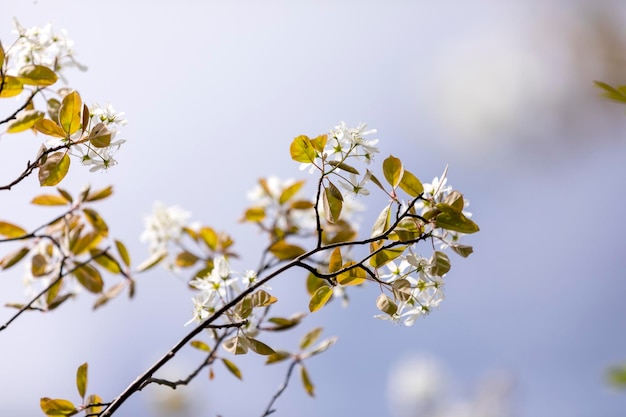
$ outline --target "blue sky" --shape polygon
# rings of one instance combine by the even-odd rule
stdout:
[[[127,141],[118,154],[119,165],[102,174],[75,166],[63,187],[76,191],[88,181],[94,187],[115,184],[115,196],[99,208],[114,233],[128,243],[137,262],[148,253],[138,240],[144,216],[157,200],[191,210],[193,218],[233,234],[243,259],[256,266],[259,251],[257,230],[237,222],[247,203],[246,194],[260,176],[307,177],[288,156],[289,143],[297,134],[321,134],[342,120],[353,125],[363,122],[378,130],[380,161],[388,154],[399,155],[424,182],[440,174],[449,163],[449,181],[466,195],[482,232],[469,238],[476,252],[466,260],[455,257],[446,281],[446,299],[437,311],[408,329],[373,320],[375,288],[357,289],[347,310],[335,304],[307,319],[306,328],[322,324],[327,335],[339,335],[339,343],[309,364],[318,398],[308,399],[296,380],[278,404],[278,415],[392,415],[385,392],[391,368],[410,355],[427,355],[441,362],[451,377],[454,394],[468,397],[479,378],[497,370],[515,380],[513,405],[516,416],[616,417],[626,406],[626,396],[607,388],[602,377],[608,365],[626,360],[626,339],[621,318],[626,313],[622,213],[626,155],[624,109],[599,99],[591,83],[596,79],[625,84],[624,34],[618,29],[626,8],[618,1],[496,2],[492,1],[406,2],[203,2],[185,1],[89,2],[40,0],[3,5],[0,40],[9,42],[13,15],[27,27],[48,23],[66,29],[87,72],[67,72],[70,82],[88,102],[110,102],[130,120],[123,132]],[[106,398],[117,394],[183,335],[191,311],[190,294],[182,281],[163,271],[140,277],[137,298],[132,303],[121,299],[94,313],[89,294],[50,315],[29,314],[0,335],[0,404],[9,415],[37,414],[40,396],[72,396],[75,367],[90,362],[91,388]],[[284,369],[265,370],[260,357],[243,359],[244,384],[218,369],[218,381],[197,381],[187,392],[204,415],[259,415],[284,376]],[[34,177],[1,197],[0,218],[38,227],[53,212],[26,204],[39,191]],[[1,181],[14,176],[39,147],[38,140],[26,135],[0,137]],[[273,285],[287,312],[307,310],[303,281],[296,275]],[[121,410],[121,415],[159,415],[150,404],[164,392],[148,388]],[[22,297],[20,268],[2,275],[0,291],[16,301]],[[189,370],[198,356],[189,351],[170,372]],[[370,222],[380,209],[374,205],[363,217]],[[0,320],[12,312],[5,308]]]

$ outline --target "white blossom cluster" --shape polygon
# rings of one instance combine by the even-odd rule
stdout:
[[[17,40],[6,52],[8,63],[7,73],[10,75],[16,75],[21,68],[27,65],[40,65],[47,66],[58,74],[65,68],[72,67],[76,67],[84,71],[87,68],[76,61],[73,48],[74,42],[66,36],[67,34],[64,29],[60,34],[53,32],[51,24],[48,24],[43,27],[34,26],[28,29],[24,28],[15,18],[14,23],[15,27],[14,31],[18,36]]]
[[[162,203],[157,201],[154,205],[152,214],[144,217],[144,230],[140,237],[141,242],[148,243],[150,253],[154,254],[167,253],[169,242],[178,242],[182,236],[183,230],[192,214],[178,206],[173,206],[167,207]]]

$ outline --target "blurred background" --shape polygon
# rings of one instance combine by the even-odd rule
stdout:
[[[66,29],[87,72],[69,70],[64,74],[87,102],[110,103],[130,121],[122,132],[127,142],[117,154],[119,165],[102,174],[75,165],[62,186],[75,194],[87,182],[95,188],[115,184],[115,197],[97,206],[114,234],[128,244],[135,264],[147,257],[147,248],[139,242],[143,219],[156,200],[190,210],[195,220],[232,234],[242,258],[236,269],[254,268],[261,250],[257,230],[237,222],[247,205],[246,194],[262,175],[313,179],[289,158],[288,147],[294,136],[322,134],[342,120],[351,126],[363,122],[378,130],[380,162],[389,154],[397,155],[425,183],[449,167],[448,182],[465,194],[481,232],[466,239],[476,250],[467,260],[454,256],[446,282],[446,300],[435,312],[408,328],[374,320],[376,288],[355,288],[347,310],[335,302],[306,320],[291,338],[269,339],[274,348],[294,348],[306,330],[322,324],[325,336],[339,335],[339,343],[307,365],[316,389],[316,399],[307,398],[297,377],[278,401],[276,416],[334,416],[459,417],[624,416],[626,395],[605,384],[607,367],[626,361],[624,219],[626,172],[626,114],[623,107],[600,98],[593,80],[626,85],[626,5],[622,0],[500,1],[265,1],[4,1],[0,19],[0,38],[5,46],[13,41],[13,16],[26,28],[51,22],[57,30]],[[185,281],[161,269],[139,277],[136,300],[121,298],[92,313],[93,296],[85,294],[51,314],[26,314],[0,335],[0,405],[3,415],[38,415],[40,396],[79,400],[74,388],[75,368],[89,361],[90,391],[110,400],[187,333],[192,306]],[[216,380],[210,381],[205,373],[184,390],[148,387],[117,412],[121,416],[260,416],[285,376],[286,366],[265,367],[261,356],[234,359],[243,372],[243,383],[216,365]],[[0,217],[32,230],[59,212],[27,204],[40,191],[34,176],[0,197]],[[0,136],[0,183],[9,183],[37,153],[41,139],[25,133]],[[308,308],[303,275],[294,274],[271,285],[285,315]],[[24,300],[21,266],[0,276],[2,302]],[[187,374],[203,356],[189,349],[164,372],[176,379]],[[362,231],[365,235],[386,198],[368,198]],[[21,102],[10,99],[0,107],[4,116]],[[6,321],[14,311],[1,308],[0,322]]]

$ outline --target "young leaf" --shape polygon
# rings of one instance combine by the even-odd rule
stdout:
[[[366,281],[367,277],[365,270],[359,267],[356,267],[342,273],[337,276],[337,281],[340,285],[347,286],[352,286],[359,285]],[[355,261],[350,261],[343,265],[343,268],[351,266],[355,264]]]
[[[24,131],[33,127],[38,121],[44,117],[44,113],[40,111],[36,110],[24,110],[17,115],[16,119],[10,121],[7,125],[6,133],[16,133]]]
[[[255,293],[251,295],[251,302],[253,307],[265,307],[277,302],[277,298],[271,295],[264,290],[259,288]]]
[[[131,262],[130,257],[125,245],[120,241],[116,240],[115,239],[115,244],[118,252],[122,260],[127,267],[129,267]]]
[[[330,255],[328,269],[331,274],[341,269],[343,263],[341,254],[340,247],[336,247]]]
[[[0,92],[0,98],[4,98],[13,97],[22,93],[23,89],[23,83],[18,78],[11,76],[4,76],[4,84],[3,88]]]
[[[103,281],[101,276],[97,269],[92,266],[88,264],[86,264],[79,267],[73,271],[73,274],[84,288],[93,293],[98,293],[102,292],[103,286]]]
[[[208,227],[202,227],[199,232],[200,236],[205,244],[212,250],[216,250],[219,242],[219,237],[217,233],[212,228]]]
[[[94,261],[99,265],[106,269],[108,271],[113,274],[118,274],[122,271],[118,261],[106,252],[103,254],[101,250],[94,248],[89,250],[90,254],[94,257]]]
[[[73,91],[64,97],[59,111],[59,122],[66,134],[71,135],[77,132],[80,128],[82,119],[81,117],[82,105],[82,101],[78,92]]]
[[[399,185],[402,190],[412,197],[416,197],[422,193],[423,193],[423,186],[419,179],[412,174],[411,172],[404,170],[402,178]]]
[[[112,194],[113,190],[113,186],[108,186],[104,188],[97,191],[91,192],[88,193],[85,199],[85,201],[90,202],[96,201],[104,199],[108,197]]]
[[[67,153],[63,152],[57,152],[47,156],[46,162],[40,166],[38,177],[41,186],[54,186],[61,182],[68,172],[70,164],[70,159]]]
[[[320,326],[308,332],[301,340],[299,346],[301,350],[303,350],[307,348],[313,344],[318,339],[321,334],[323,330]]]
[[[430,260],[430,272],[432,275],[441,277],[447,273],[450,269],[451,265],[450,261],[448,257],[445,253],[439,251],[435,251],[432,256]]]
[[[153,267],[159,263],[168,256],[167,251],[160,251],[162,252],[157,252],[153,254],[147,259],[139,265],[136,269],[137,272],[143,272]]]
[[[70,416],[77,413],[79,411],[76,408],[70,401],[62,399],[53,399],[46,397],[40,398],[40,406],[42,410],[46,416]]]
[[[390,156],[383,161],[383,172],[386,179],[389,184],[395,189],[399,185],[401,180],[403,176],[404,169],[402,163],[399,159],[394,157],[390,155]]]
[[[51,120],[56,123],[58,123],[59,119],[59,113],[61,105],[61,102],[54,98],[51,98],[46,101],[48,115],[50,119]],[[65,132],[61,129],[63,136],[61,137],[65,137]]]
[[[112,299],[119,295],[126,285],[127,281],[123,281],[116,284],[108,289],[94,302],[93,309],[95,310],[101,307],[107,303]]]
[[[37,253],[32,257],[31,262],[31,272],[34,277],[40,277],[46,275],[47,271],[47,260],[45,256],[39,253]]]
[[[242,374],[238,367],[232,362],[226,359],[222,359],[222,362],[231,373],[236,377],[241,380],[242,380]]]
[[[360,175],[359,171],[353,167],[345,163],[338,161],[334,161],[330,160],[332,161],[327,161],[328,164],[332,166],[343,170],[356,175]]]
[[[108,129],[104,123],[98,123],[90,132],[88,138],[91,145],[97,148],[103,148],[109,146],[111,141],[112,135],[111,131]]]
[[[175,265],[184,268],[193,266],[199,259],[197,256],[192,253],[187,251],[184,251],[179,253],[176,257],[175,261]]]
[[[337,187],[330,181],[328,187],[325,188],[323,196],[323,202],[326,218],[328,222],[334,224],[338,222],[342,210],[343,202],[343,197],[341,193]]]
[[[309,396],[314,397],[314,386],[311,381],[307,371],[304,365],[301,364],[301,376],[304,388]]]
[[[58,124],[51,120],[42,118],[37,120],[33,127],[38,131],[43,134],[59,138],[63,138],[67,136],[66,135],[62,128]]]
[[[104,237],[108,237],[108,226],[99,214],[95,210],[87,208],[84,208],[83,211],[85,217],[95,230]]]
[[[87,397],[86,406],[86,415],[93,416],[97,415],[101,412],[102,406],[96,404],[102,404],[103,402],[102,398],[98,395],[92,394]]]
[[[194,340],[190,342],[190,344],[191,346],[199,350],[205,351],[206,352],[210,352],[211,350],[211,348],[205,342],[198,340]]]
[[[388,229],[390,220],[390,209],[391,205],[387,205],[381,212],[376,220],[372,229],[371,237],[375,237],[381,235]]]
[[[269,355],[265,363],[266,365],[281,362],[291,357],[291,353],[284,351],[277,351],[273,354]]]
[[[21,237],[27,234],[25,230],[18,226],[8,222],[0,221],[0,234],[9,238]]]
[[[88,363],[84,363],[77,368],[76,384],[77,388],[80,397],[84,399],[86,391],[88,379]]]
[[[333,289],[328,286],[323,286],[318,288],[313,295],[310,300],[309,305],[309,311],[314,312],[318,310],[324,306],[330,299],[333,293]]]
[[[277,258],[280,260],[289,260],[294,259],[301,255],[305,253],[305,250],[299,246],[286,243],[284,240],[280,240],[269,247],[269,251]]]
[[[236,355],[245,354],[248,352],[248,347],[247,341],[245,337],[235,336],[223,342],[222,347],[227,351]]]
[[[453,251],[459,255],[465,258],[469,256],[473,251],[473,247],[468,245],[467,245],[455,244],[457,245],[452,245],[450,246],[452,250]]]
[[[310,163],[314,161],[317,154],[315,149],[313,145],[308,137],[304,135],[300,135],[294,139],[290,147],[290,154],[292,159],[298,162],[305,163]]]
[[[441,204],[442,203],[436,205],[441,212],[436,216],[435,223],[436,227],[442,228],[448,230],[468,234],[474,233],[480,230],[477,224],[457,210],[446,204]]]
[[[42,65],[25,65],[18,72],[18,76],[23,84],[46,87],[54,84],[58,79],[57,74],[51,69]]]
[[[40,205],[55,206],[60,205],[64,205],[68,204],[67,199],[60,195],[38,195],[31,200],[31,204]]]
[[[380,251],[370,258],[370,265],[376,268],[381,267],[400,256],[406,248],[406,246],[396,246],[391,248]]]
[[[310,141],[316,151],[321,154],[325,148],[326,147],[327,139],[327,134],[323,134],[313,139],[310,139]]]
[[[243,219],[240,221],[258,222],[262,222],[265,218],[265,208],[263,207],[251,207],[246,210],[244,214]]]
[[[17,263],[21,260],[28,254],[30,249],[24,247],[11,253],[0,259],[0,265],[3,270],[11,267]]]
[[[378,309],[390,316],[392,316],[397,312],[398,308],[397,304],[387,296],[384,294],[380,294],[376,301],[376,305]]]
[[[253,338],[247,337],[247,341],[251,350],[260,355],[264,355],[265,356],[275,354],[275,351],[269,346]]]
[[[299,181],[289,186],[283,190],[279,198],[279,204],[284,204],[288,201],[301,189],[305,182],[306,181]]]

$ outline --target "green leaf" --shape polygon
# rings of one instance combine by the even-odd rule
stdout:
[[[450,260],[446,254],[440,251],[435,251],[432,256],[430,260],[430,272],[432,275],[441,277],[447,273],[450,270],[451,266]]]
[[[34,127],[34,125],[44,117],[44,113],[40,111],[36,110],[24,110],[17,115],[16,119],[10,121],[7,125],[7,133],[16,133],[24,131]]]
[[[468,245],[455,244],[450,246],[452,250],[453,251],[459,255],[465,258],[469,256],[473,251],[473,247]]]
[[[26,230],[18,226],[8,222],[0,221],[0,234],[9,238],[21,237],[27,234]]]
[[[480,230],[477,224],[470,220],[465,215],[448,205],[440,203],[435,207],[442,212],[436,216],[435,223],[436,226],[447,230],[468,234],[474,233]]]
[[[42,65],[27,65],[18,70],[18,76],[23,84],[45,87],[52,85],[58,80],[57,74],[51,69]]]
[[[315,149],[311,141],[306,135],[301,135],[296,137],[293,141],[290,146],[290,150],[291,158],[297,162],[306,163],[310,163],[314,161],[317,154]]]
[[[69,203],[73,203],[73,199],[70,193],[65,190],[58,187],[57,186],[57,190],[62,197]]]
[[[101,200],[106,198],[113,194],[113,188],[112,186],[108,186],[104,188],[93,192],[89,192],[86,197],[84,201],[91,202]]]
[[[336,168],[338,168],[348,172],[356,175],[360,175],[359,171],[353,167],[345,163],[338,161],[334,161],[330,160],[332,161],[327,161],[328,164]]]
[[[419,179],[412,174],[411,172],[404,170],[401,181],[399,185],[402,190],[412,197],[416,197],[422,193],[423,193],[423,186]]]
[[[303,385],[306,391],[309,396],[314,397],[314,386],[311,381],[307,371],[304,365],[301,364],[301,377]]]
[[[270,327],[264,327],[264,330],[271,331],[279,331],[286,330],[292,328],[300,323],[305,316],[305,314],[300,313],[292,316],[293,317],[287,318],[277,317],[269,318],[268,321],[276,326]]]
[[[319,327],[308,332],[301,340],[299,346],[301,350],[304,350],[311,346],[318,339],[321,334],[323,330],[323,328]]]
[[[360,267],[356,267],[342,273],[337,276],[337,281],[340,285],[347,286],[352,286],[359,285],[366,281],[367,276],[365,270]],[[356,264],[354,261],[350,261],[343,265],[343,268],[349,267]]]
[[[127,267],[129,267],[131,262],[130,257],[125,245],[120,241],[116,240],[115,239],[115,244],[118,252],[122,260]]]
[[[79,411],[75,407],[70,401],[62,399],[53,399],[46,397],[40,398],[40,406],[42,410],[46,416],[70,416],[75,414]]]
[[[455,190],[446,196],[442,204],[446,204],[454,210],[461,213],[464,207],[464,200],[462,194],[456,190]]]
[[[622,103],[626,103],[626,95],[621,92],[620,90],[613,87],[603,82],[598,81],[594,81],[595,85],[603,90],[602,96],[615,101]]]
[[[20,261],[29,253],[30,249],[24,247],[11,253],[0,259],[0,265],[3,270],[12,267]]]
[[[86,391],[88,380],[88,363],[84,363],[77,368],[76,384],[77,388],[80,397],[84,399]]]
[[[106,126],[104,123],[98,123],[90,132],[88,138],[91,145],[97,148],[103,148],[109,146],[111,142],[112,134],[110,130]]]
[[[59,121],[61,126],[66,133],[66,134],[71,135],[77,132],[81,126],[81,121],[82,101],[78,92],[73,91],[64,97],[59,111]]]
[[[338,222],[342,210],[343,202],[343,197],[339,189],[331,182],[329,182],[329,186],[325,188],[323,195],[323,203],[325,215],[328,222],[334,224]]]
[[[211,347],[210,349],[209,345],[202,341],[198,340],[194,340],[190,342],[190,345],[195,348],[202,351],[209,352],[211,351]]]
[[[83,212],[87,220],[96,231],[104,237],[108,237],[108,226],[99,214],[95,210],[87,208],[83,208]]]
[[[301,255],[305,253],[305,250],[299,246],[286,243],[284,240],[280,240],[269,247],[269,250],[274,256],[280,260],[289,260],[294,259]]]
[[[224,364],[229,371],[236,377],[241,380],[242,380],[242,374],[238,367],[232,362],[226,359],[221,359],[223,364]]]
[[[318,310],[324,306],[331,298],[333,293],[333,289],[328,286],[323,286],[318,288],[313,295],[310,300],[309,305],[309,311],[314,312]]]
[[[103,288],[103,281],[101,275],[96,268],[88,264],[86,264],[76,268],[73,272],[73,274],[84,288],[93,293],[101,293]]]
[[[405,250],[407,246],[396,246],[391,248],[382,250],[378,252],[370,258],[370,265],[376,268],[381,267],[400,256]]]
[[[18,78],[11,76],[4,76],[4,84],[3,88],[0,92],[0,98],[4,98],[13,97],[18,95],[22,93],[23,89],[23,84]]]
[[[66,198],[60,195],[38,195],[31,200],[31,204],[39,205],[52,206],[65,205],[69,203]]]
[[[390,155],[390,156],[383,161],[383,172],[385,177],[387,181],[394,189],[398,187],[403,176],[404,169],[402,163],[399,159],[394,157]]]
[[[397,312],[398,308],[397,304],[394,301],[384,294],[380,294],[376,301],[376,305],[378,309],[390,316],[392,316]]]
[[[275,351],[270,347],[262,342],[259,341],[253,338],[247,337],[247,341],[251,350],[260,355],[264,355],[265,356],[275,354]]]
[[[607,378],[609,383],[614,386],[618,388],[622,388],[622,389],[626,388],[626,365],[619,366],[615,366],[610,369],[607,374]]]
[[[42,186],[54,186],[61,182],[68,172],[70,164],[70,159],[66,152],[58,152],[47,156],[46,162],[40,166],[38,175],[40,184]]]

